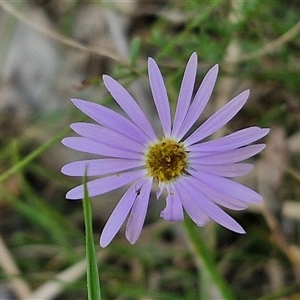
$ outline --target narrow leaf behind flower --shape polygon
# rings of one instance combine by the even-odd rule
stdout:
[[[194,249],[195,253],[203,264],[203,266],[218,290],[222,296],[222,299],[227,300],[231,300],[235,299],[230,288],[225,281],[217,268],[217,267],[211,256],[211,252],[206,245],[206,241],[202,240],[201,234],[199,232],[196,225],[192,222],[190,218],[186,217],[184,221],[185,228],[188,234],[191,243]]]

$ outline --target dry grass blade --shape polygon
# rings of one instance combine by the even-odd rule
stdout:
[[[276,127],[271,129],[270,133],[267,140],[267,147],[261,160],[257,165],[258,172],[259,190],[260,193],[264,199],[264,203],[262,211],[268,225],[272,231],[271,239],[276,246],[284,253],[294,266],[295,269],[298,273],[300,270],[300,252],[299,248],[289,242],[280,225],[280,220],[283,216],[282,209],[283,211],[283,203],[280,197],[280,191],[282,187],[284,171],[289,160],[289,154],[285,140],[284,132],[283,128]]]
[[[31,292],[29,287],[27,283],[20,277],[21,274],[16,264],[15,263],[13,258],[6,246],[0,234],[0,264],[2,268],[9,277],[10,277],[9,281],[11,285],[12,289],[18,298],[19,299],[30,299],[30,297],[29,296]]]
[[[86,274],[86,258],[85,260],[80,261],[57,275],[51,280],[45,283],[33,292],[27,299],[37,299],[50,300],[54,299],[59,295],[65,290],[66,285],[73,283],[77,281]],[[102,260],[107,253],[104,249],[102,252],[97,255],[97,260]]]

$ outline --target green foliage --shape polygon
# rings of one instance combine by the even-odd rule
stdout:
[[[244,110],[230,125],[232,129],[255,125],[267,127],[275,125],[282,127],[288,136],[299,132],[300,90],[300,40],[299,33],[284,42],[281,37],[298,23],[300,7],[298,1],[221,1],[156,1],[158,6],[153,8],[147,1],[140,1],[138,10],[128,16],[124,11],[124,29],[128,41],[129,57],[120,56],[119,60],[108,59],[84,48],[67,52],[69,45],[62,39],[51,42],[61,45],[58,64],[61,68],[53,78],[54,83],[53,93],[41,96],[40,102],[55,98],[63,86],[67,92],[62,103],[70,96],[98,102],[119,109],[103,91],[101,73],[108,73],[128,87],[137,80],[147,78],[146,61],[147,56],[154,57],[161,67],[166,83],[171,103],[176,101],[185,64],[191,53],[195,51],[199,56],[197,87],[208,69],[216,63],[220,64],[220,75],[217,85],[227,74],[236,81],[231,96],[237,95],[238,88],[251,88],[251,97]],[[83,201],[87,231],[86,235],[88,260],[89,299],[100,299],[95,254],[100,254],[99,265],[102,295],[106,299],[140,299],[144,298],[182,300],[205,299],[205,292],[216,289],[223,299],[274,299],[299,293],[299,286],[294,275],[295,266],[280,251],[271,238],[264,218],[248,211],[239,215],[240,222],[244,224],[248,235],[239,236],[221,229],[210,228],[206,231],[201,232],[187,221],[187,232],[183,231],[182,224],[170,224],[158,221],[159,213],[152,207],[140,240],[135,246],[128,245],[121,232],[107,249],[94,248],[94,242],[98,237],[111,210],[103,205],[92,214],[90,210],[88,194]],[[20,277],[28,283],[33,290],[52,280],[59,281],[55,276],[84,259],[84,230],[81,203],[65,201],[64,194],[69,188],[80,182],[62,175],[57,167],[53,166],[58,158],[67,162],[71,152],[60,154],[60,139],[69,134],[69,124],[80,120],[83,116],[70,106],[52,114],[38,112],[23,124],[21,119],[18,134],[8,130],[0,119],[1,148],[0,155],[0,197],[1,231],[9,249],[21,273]],[[68,1],[70,6],[58,16],[53,14],[54,1],[43,1],[43,9],[55,24],[54,28],[65,37],[73,37],[76,18],[82,8],[91,4],[108,9],[106,1]],[[70,283],[65,283],[57,299],[81,299],[87,294],[84,273]],[[268,271],[273,258],[278,263],[291,284],[279,291],[271,290]],[[14,16],[10,16],[1,54],[0,61],[4,66],[18,21]],[[284,181],[284,193],[299,203],[299,185],[291,171]],[[72,84],[62,75],[67,67],[67,56],[78,55],[74,69],[84,69]],[[230,73],[224,62],[227,57],[229,44],[234,40],[238,44],[240,55],[235,63],[229,64],[234,70]],[[293,229],[286,238],[299,246],[298,221],[287,219],[285,224]],[[229,19],[232,2],[241,3],[236,13],[239,18],[235,23]],[[296,152],[292,162],[294,173],[299,176],[300,158]],[[109,203],[118,199],[118,195],[111,195],[95,200]],[[111,46],[96,42],[88,45],[83,41],[75,41],[92,48]],[[259,52],[275,40],[279,40],[279,45],[265,52]],[[1,279],[11,280],[11,275],[1,269]],[[17,7],[25,6],[25,1],[18,1]],[[1,83],[10,85],[3,76]],[[208,110],[215,105],[213,97]],[[162,202],[152,201],[154,207]],[[92,218],[95,233],[92,232]],[[117,48],[112,53],[119,53]]]
[[[84,193],[83,206],[85,226],[86,248],[86,252],[87,274],[87,280],[88,300],[100,300],[101,298],[100,283],[99,278],[97,258],[94,244],[94,240],[92,222],[92,210],[86,182],[86,175],[84,178]]]

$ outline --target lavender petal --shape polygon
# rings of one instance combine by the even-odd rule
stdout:
[[[187,64],[183,78],[178,99],[177,106],[174,119],[172,131],[172,136],[176,136],[185,118],[189,108],[193,91],[193,87],[194,87],[197,69],[197,54],[194,52],[191,56]]]
[[[190,153],[190,159],[189,159],[191,164],[196,163],[196,164],[211,165],[209,164],[216,165],[229,164],[241,161],[253,156],[256,154],[260,152],[265,148],[265,144],[254,144],[256,145],[251,145],[229,151],[218,153],[211,154],[198,152],[194,152]]]
[[[201,227],[205,226],[210,220],[210,219],[207,214],[204,213],[202,209],[198,206],[190,196],[186,189],[182,187],[180,183],[179,184],[177,183],[175,187],[176,192],[177,192],[183,206],[185,210],[190,217],[196,225]]]
[[[233,181],[226,178],[214,175],[205,172],[199,171],[191,171],[191,175],[201,181],[210,186],[218,191],[222,192],[232,197],[247,203],[256,203],[260,202],[262,198],[259,194],[245,186],[239,183]]]
[[[74,105],[83,112],[90,117],[100,124],[106,127],[116,131],[125,135],[143,144],[147,144],[149,141],[149,137],[147,137],[145,133],[139,129],[136,125],[124,117],[112,110],[99,104],[86,101],[78,99],[71,99]]]
[[[87,184],[88,192],[90,197],[97,196],[116,189],[121,187],[131,182],[140,178],[145,175],[145,170],[137,170],[135,171],[131,171],[109,176],[102,178],[90,181]],[[84,188],[82,184],[70,190],[66,195],[66,198],[74,200],[77,199],[82,199],[84,194]]]
[[[168,187],[168,195],[166,198],[166,206],[164,210],[160,212],[160,217],[168,221],[178,222],[184,220],[184,217],[183,210],[180,198],[178,194],[174,192],[174,188]]]
[[[132,152],[138,152],[143,153],[145,149],[145,146],[138,142],[120,133],[105,127],[94,124],[81,122],[82,123],[73,123],[70,127],[78,134],[84,137],[99,143],[104,144],[108,146],[114,147]]]
[[[140,179],[131,186],[122,197],[110,216],[102,232],[100,239],[100,247],[106,247],[111,241],[117,233],[124,222],[130,211],[137,197],[137,192],[141,187],[146,179]]]
[[[188,146],[187,149],[189,151],[212,152],[218,152],[230,150],[249,144],[263,137],[269,133],[269,129],[262,129],[258,127],[251,127],[249,128],[243,129],[223,137],[218,139],[205,142]]]
[[[198,142],[216,131],[230,121],[238,112],[244,105],[247,100],[249,96],[249,90],[246,90],[234,98],[228,103],[220,109],[209,118],[192,134],[186,139],[185,144],[188,146]]]
[[[219,207],[211,201],[205,196],[197,189],[187,180],[184,180],[180,183],[182,184],[181,188],[185,189],[186,191],[194,201],[203,211],[206,214],[213,220],[224,227],[230,230],[241,234],[245,233],[244,229],[230,216],[226,213]]]
[[[107,89],[115,100],[137,126],[152,140],[156,140],[156,135],[153,129],[145,115],[142,111],[139,106],[134,99],[122,85],[112,78],[110,76],[104,75],[103,78],[104,83]]]
[[[145,220],[147,208],[148,206],[150,195],[152,184],[152,178],[148,178],[144,183],[139,192],[139,194],[133,206],[127,222],[125,235],[128,240],[131,244],[134,244],[137,240],[140,234]]]
[[[169,102],[165,85],[163,79],[162,75],[155,61],[151,57],[148,60],[148,68],[150,85],[152,93],[153,98],[156,106],[163,130],[165,136],[169,138],[171,131],[171,118]]]
[[[143,155],[141,153],[135,152],[131,152],[121,149],[116,148],[111,146],[108,146],[98,142],[92,141],[86,138],[82,137],[67,137],[62,140],[62,144],[63,144],[67,147],[75,150],[87,153],[95,154],[119,158],[124,158],[128,159],[141,160],[143,159]]]
[[[224,207],[235,210],[242,210],[248,207],[248,204],[242,201],[232,197],[226,194],[215,189],[209,185],[195,178],[191,178],[190,181],[193,186],[198,190],[204,194],[204,195],[215,203]]]
[[[253,169],[253,165],[252,164],[244,163],[228,164],[220,165],[216,165],[210,164],[212,165],[207,165],[196,163],[194,162],[191,167],[197,171],[198,170],[210,173],[218,176],[231,177],[235,177],[244,175],[248,173]]]
[[[197,120],[204,109],[206,105],[209,100],[211,95],[217,78],[218,70],[218,65],[213,66],[207,73],[200,86],[188,111],[180,129],[179,130],[176,136],[179,141],[183,137],[192,126]]]
[[[66,175],[73,176],[84,176],[85,174],[88,176],[95,176],[111,174],[117,172],[125,171],[130,169],[143,166],[144,162],[140,160],[116,159],[118,158],[105,158],[101,159],[94,159],[72,162],[62,167],[61,172]]]

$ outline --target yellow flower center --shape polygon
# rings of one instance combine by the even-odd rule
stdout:
[[[184,148],[183,144],[171,139],[162,138],[163,139],[148,147],[148,151],[146,154],[146,166],[148,173],[148,175],[154,178],[159,182],[163,182],[165,183],[171,181],[184,174],[187,166],[187,153]]]

